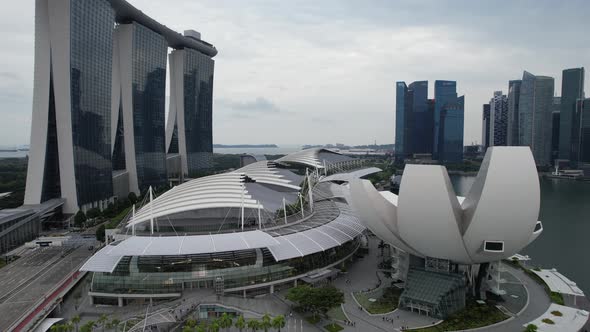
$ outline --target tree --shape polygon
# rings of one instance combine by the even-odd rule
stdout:
[[[260,328],[260,323],[256,320],[253,319],[253,320],[248,321],[247,325],[249,329],[251,329],[252,332],[255,332],[259,330]]]
[[[278,330],[278,332],[282,331],[281,330],[281,328],[284,328],[286,324],[285,317],[282,315],[277,315],[272,321],[272,327]]]
[[[103,332],[105,331],[105,327],[107,322],[108,322],[108,318],[106,314],[102,314],[97,321],[97,322],[101,327]]]
[[[79,326],[80,320],[81,320],[79,315],[74,315],[76,316],[72,317],[71,321],[75,327],[76,331],[77,332],[79,332]],[[79,294],[78,292],[77,294]]]
[[[89,321],[83,325],[82,326],[80,329],[81,332],[92,332],[96,324],[94,321]]]
[[[306,311],[312,312],[315,316],[320,313],[324,314],[331,308],[344,303],[344,294],[340,291],[332,286],[317,288],[313,288],[306,285],[295,287],[290,289],[287,294],[287,299],[297,303]]]
[[[76,214],[74,218],[74,222],[77,227],[83,227],[83,226],[87,219],[86,215],[80,209]]]
[[[534,324],[528,324],[524,330],[524,332],[536,332],[538,331],[538,327]]]
[[[242,331],[246,326],[246,322],[243,316],[244,315],[240,315],[237,319],[235,323],[235,327],[238,328],[239,332],[243,332]]]
[[[268,329],[270,329],[272,325],[271,318],[268,314],[265,314],[262,318],[260,324],[260,328],[262,329],[266,332],[268,332]]]
[[[89,209],[86,214],[87,218],[92,219],[99,217],[101,214],[100,210],[97,208],[91,208],[93,209]]]
[[[112,328],[111,326],[111,328],[116,332],[119,330],[120,320],[116,318],[113,318],[111,321]]]
[[[209,324],[209,332],[219,332],[220,328],[219,320],[215,319]]]
[[[221,328],[225,329],[229,329],[232,325],[233,322],[231,317],[226,313],[223,313],[220,319],[219,320],[219,324]]]
[[[183,330],[182,328],[182,332],[193,332],[194,330],[195,329],[187,325],[184,325]]]
[[[105,242],[105,228],[106,228],[104,224],[101,224],[96,230],[96,236],[97,240],[101,242]]]
[[[133,192],[130,192],[127,197],[131,204],[135,204],[136,203],[138,198],[137,199],[137,195]]]

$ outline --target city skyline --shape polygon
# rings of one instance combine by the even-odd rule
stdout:
[[[349,144],[393,143],[395,134],[395,81],[410,81],[444,79],[457,81],[466,97],[464,143],[481,142],[481,105],[487,102],[491,91],[508,91],[508,81],[519,77],[523,70],[556,78],[554,95],[560,95],[562,69],[588,66],[584,61],[590,53],[587,44],[577,42],[584,35],[583,11],[590,5],[584,2],[555,3],[543,2],[532,12],[537,19],[530,20],[519,34],[507,33],[519,27],[518,16],[524,10],[531,11],[525,4],[508,4],[501,17],[487,9],[491,4],[452,3],[388,4],[358,8],[348,3],[323,3],[317,7],[305,2],[295,5],[299,10],[294,12],[289,4],[270,6],[257,3],[248,4],[247,11],[237,3],[226,8],[224,3],[177,1],[174,6],[136,0],[130,2],[176,31],[191,26],[202,32],[205,39],[214,42],[221,54],[217,58],[216,88],[214,92],[213,143],[262,143],[295,144],[342,142]],[[33,2],[13,4],[1,14],[7,28],[0,32],[13,46],[1,53],[3,67],[0,71],[0,111],[4,120],[0,132],[1,145],[27,144],[30,128],[32,96],[33,52]],[[328,120],[351,130],[337,131],[322,127]],[[279,131],[273,124],[282,119],[293,125]],[[300,137],[299,128],[307,123],[308,138]],[[549,28],[543,27],[544,17],[555,23]],[[245,137],[237,127],[248,129]],[[419,12],[421,21],[414,20]],[[434,95],[432,85],[428,95]],[[443,9],[447,15],[439,15]]]

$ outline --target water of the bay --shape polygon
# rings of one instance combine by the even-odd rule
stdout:
[[[523,250],[521,254],[529,255],[533,259],[533,264],[545,268],[555,268],[560,272],[577,283],[586,294],[590,294],[590,182],[584,182],[568,180],[540,178],[541,196],[541,206],[539,219],[543,222],[544,230],[540,237]],[[454,176],[450,178],[458,195],[466,195],[475,179],[473,176]]]

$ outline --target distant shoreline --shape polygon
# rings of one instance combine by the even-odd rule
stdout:
[[[261,144],[255,145],[243,144],[231,145],[217,144],[213,144],[213,148],[277,148],[279,147],[275,144]]]

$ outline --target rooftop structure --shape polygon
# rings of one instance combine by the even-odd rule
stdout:
[[[274,286],[298,280],[313,274],[324,275],[323,271],[352,255],[359,246],[359,238],[365,229],[348,204],[348,181],[375,172],[379,169],[358,170],[362,165],[351,158],[323,149],[309,149],[289,155],[274,161],[261,160],[247,165],[232,172],[194,179],[178,186],[144,204],[114,236],[115,241],[103,248],[84,264],[81,270],[95,273],[90,294],[97,303],[109,303],[113,298],[122,305],[138,297],[177,297],[186,288],[216,288],[222,279],[224,293],[237,293],[241,295],[258,294],[260,289],[272,291]],[[322,177],[328,170],[342,170],[346,168],[350,170]]]

